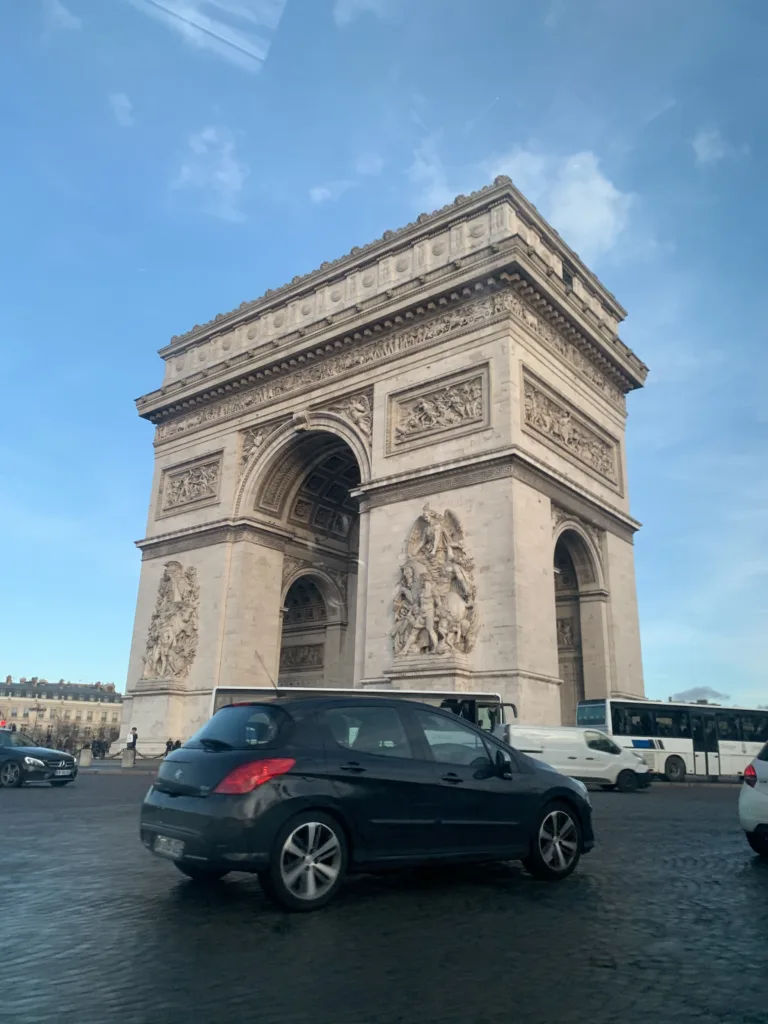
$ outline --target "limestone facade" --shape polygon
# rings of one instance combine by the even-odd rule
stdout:
[[[625,451],[626,393],[643,385],[648,370],[617,336],[624,309],[505,177],[490,186],[377,241],[177,338],[160,352],[166,366],[163,386],[138,400],[139,413],[155,424],[155,471],[146,533],[121,738],[136,724],[143,745],[189,734],[209,716],[213,686],[391,684],[396,686],[493,690],[517,702],[522,721],[547,723],[570,722],[579,696],[644,693],[632,549],[638,523],[630,516]]]

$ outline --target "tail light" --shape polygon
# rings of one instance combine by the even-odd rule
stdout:
[[[757,773],[753,765],[751,764],[745,768],[743,779],[745,784],[751,787],[755,787],[757,782]]]
[[[286,773],[294,767],[296,759],[288,758],[273,758],[249,762],[239,766],[229,773],[215,788],[213,792],[223,794],[235,794],[239,795],[248,793],[275,777]]]

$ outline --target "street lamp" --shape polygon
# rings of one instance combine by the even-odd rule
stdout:
[[[39,703],[30,708],[30,709],[35,715],[33,730],[33,736],[36,732],[38,723],[38,717],[39,713],[45,711],[45,705]]]

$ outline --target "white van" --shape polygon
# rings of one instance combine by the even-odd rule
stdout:
[[[640,753],[619,746],[606,734],[594,729],[559,727],[546,727],[505,724],[494,730],[497,736],[514,748],[544,762],[561,773],[588,782],[598,783],[605,789],[617,788],[623,792],[633,792],[650,784],[651,774]]]

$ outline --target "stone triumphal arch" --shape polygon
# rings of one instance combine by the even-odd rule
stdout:
[[[648,370],[618,337],[623,308],[505,177],[490,186],[416,222],[172,340],[160,353],[166,369],[162,386],[138,400],[139,413],[155,425],[155,470],[128,676],[123,733],[136,724],[146,751],[188,734],[208,716],[213,686],[294,685],[477,689],[497,691],[516,702],[524,721],[571,722],[580,696],[643,693],[632,537],[639,525],[629,514],[624,442],[627,392],[642,386]]]

